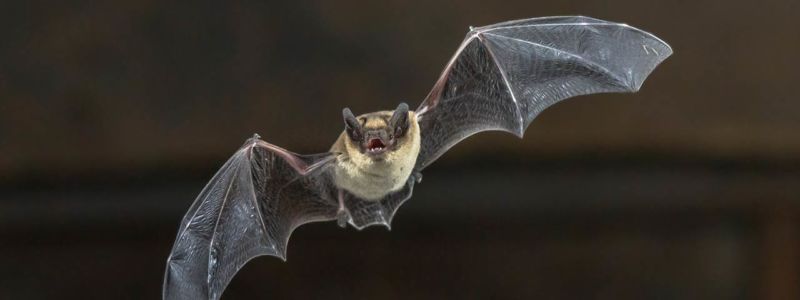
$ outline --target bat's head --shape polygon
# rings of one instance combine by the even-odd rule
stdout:
[[[345,123],[345,131],[348,138],[348,142],[353,148],[358,149],[360,153],[365,154],[376,160],[382,160],[389,154],[396,151],[409,143],[409,130],[411,123],[409,110],[407,103],[402,103],[393,111],[385,111],[370,113],[355,117],[349,108],[343,109],[343,115]]]

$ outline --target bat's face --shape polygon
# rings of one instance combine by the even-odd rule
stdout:
[[[351,147],[366,155],[374,160],[381,160],[385,159],[387,155],[400,149],[408,143],[408,134],[410,122],[409,117],[408,106],[402,102],[394,112],[386,111],[371,113],[355,117],[349,109],[345,108],[343,112],[346,126],[345,131],[348,138],[347,141]]]

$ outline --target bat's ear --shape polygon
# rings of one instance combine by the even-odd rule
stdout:
[[[356,141],[360,140],[361,132],[361,125],[360,123],[349,108],[343,108],[343,116],[346,127],[346,131],[348,135],[349,135],[351,139]]]
[[[407,103],[400,103],[394,112],[390,120],[390,125],[394,130],[394,136],[402,136],[405,132],[409,126],[408,121],[408,111],[409,109]]]
[[[356,129],[360,128],[360,124],[352,112],[349,108],[344,108],[343,111],[343,116],[345,123],[347,127],[352,129]]]

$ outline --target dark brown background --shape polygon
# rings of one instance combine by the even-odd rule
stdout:
[[[797,88],[800,45],[800,2],[792,0],[740,1],[463,1],[389,2],[317,1],[174,2],[125,0],[106,3],[83,1],[4,1],[0,3],[0,222],[0,299],[158,299],[164,264],[182,214],[217,167],[252,133],[300,153],[324,152],[342,128],[340,109],[348,105],[358,113],[393,108],[401,100],[417,106],[470,26],[535,16],[581,14],[626,23],[652,32],[670,43],[676,52],[645,83],[640,93],[583,96],[550,108],[533,123],[523,141],[500,133],[481,134],[459,145],[429,169],[414,198],[401,209],[391,229],[341,230],[331,223],[304,226],[294,234],[287,264],[273,258],[256,258],[233,280],[225,299],[311,299],[502,298],[571,299],[795,299],[800,297],[798,215],[800,196],[800,93]]]

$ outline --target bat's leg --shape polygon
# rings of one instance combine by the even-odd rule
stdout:
[[[349,210],[345,207],[344,202],[344,190],[340,189],[339,190],[338,195],[338,199],[339,207],[337,213],[337,223],[340,227],[344,228],[349,220],[350,220],[350,215]]]

